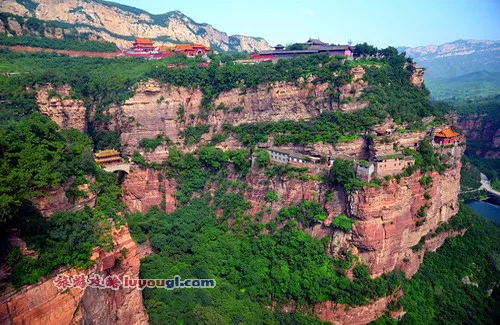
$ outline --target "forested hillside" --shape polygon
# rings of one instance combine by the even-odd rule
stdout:
[[[0,132],[0,220],[2,232],[15,227],[36,256],[26,255],[6,242],[7,234],[2,236],[0,260],[12,272],[6,281],[17,288],[49,278],[60,267],[89,268],[93,263],[90,258],[95,246],[113,249],[112,230],[126,224],[136,242],[150,253],[141,260],[141,278],[160,279],[180,274],[184,278],[216,279],[217,287],[209,290],[183,290],[145,289],[143,296],[150,323],[273,324],[321,324],[317,311],[326,301],[345,306],[345,313],[403,291],[404,296],[399,303],[389,302],[387,314],[404,309],[406,315],[401,321],[410,323],[459,322],[466,318],[485,323],[495,323],[499,295],[494,283],[499,282],[497,229],[480,220],[464,207],[450,222],[439,225],[412,248],[417,264],[427,240],[442,239],[468,229],[467,235],[450,240],[443,249],[426,257],[422,270],[410,281],[398,268],[375,278],[370,277],[371,270],[349,243],[341,248],[342,240],[351,241],[362,219],[346,208],[349,195],[381,192],[414,187],[419,196],[411,226],[418,231],[431,221],[431,206],[442,204],[431,195],[460,163],[436,150],[427,138],[402,151],[415,162],[399,174],[364,182],[355,173],[354,160],[340,159],[329,169],[323,156],[319,163],[302,166],[272,163],[268,151],[256,146],[272,140],[275,145],[339,145],[359,140],[374,141],[373,128],[388,121],[397,127],[397,134],[418,133],[424,136],[427,128],[443,124],[450,107],[430,100],[428,89],[410,83],[414,68],[411,60],[389,46],[383,58],[352,61],[341,57],[313,56],[253,65],[236,64],[232,55],[213,56],[209,67],[200,66],[198,60],[180,56],[156,61],[128,58],[74,58],[53,54],[27,54],[0,50],[0,122],[5,126]],[[162,133],[140,140],[135,153],[122,157],[131,160],[133,172],[121,176],[106,172],[94,162],[93,153],[101,149],[121,148],[124,132],[141,123],[126,116],[129,124],[113,123],[113,115],[141,102],[126,102],[137,94],[141,82],[146,85],[147,97],[156,92],[155,84],[164,87],[166,94],[180,88],[186,93],[200,91],[199,115],[187,116],[181,104],[172,118],[181,125],[180,139],[171,139]],[[324,84],[325,103],[309,102],[322,108],[311,118],[225,125],[214,133],[216,114],[240,114],[244,108],[215,104],[221,95],[233,90],[243,94],[265,86],[271,93],[273,85],[281,82],[304,88],[304,79],[315,85]],[[74,129],[64,130],[40,112],[39,90],[46,85],[69,87],[69,95],[64,98],[52,87],[48,92],[49,102],[81,100],[85,108],[86,134]],[[35,202],[39,195],[62,186],[69,201],[95,194],[96,204],[74,212],[64,211],[42,218]],[[124,183],[135,175],[146,174],[144,189],[158,183],[162,202],[146,211],[133,211],[124,204]],[[363,93],[354,99],[344,96],[342,88],[353,82],[352,68],[363,67]],[[279,187],[292,182],[305,193],[286,202]],[[355,100],[366,102],[366,107],[349,112],[340,110],[341,104]],[[168,157],[159,161],[150,158],[157,148],[166,148]],[[239,144],[234,147],[217,146],[229,137]],[[478,283],[477,287],[459,281],[465,276]],[[382,136],[390,150],[399,146]],[[158,109],[168,101],[168,97],[156,101]],[[120,268],[121,259],[108,269]],[[209,141],[202,136],[212,131]],[[394,322],[385,316],[381,321]],[[351,207],[364,205],[356,201]]]

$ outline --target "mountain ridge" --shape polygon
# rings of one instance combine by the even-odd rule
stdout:
[[[458,40],[446,43],[439,45],[429,45],[416,47],[412,48],[408,47],[398,47],[398,50],[403,51],[423,67],[427,68],[426,75],[426,80],[449,78],[457,77],[466,74],[484,70],[494,72],[500,71],[500,41],[486,40]]]
[[[31,17],[46,21],[54,21],[72,24],[81,33],[92,33],[97,37],[114,43],[121,48],[130,47],[130,40],[137,36],[150,38],[160,43],[167,44],[172,44],[184,42],[210,44],[216,51],[234,51],[247,52],[258,51],[270,48],[269,44],[263,38],[240,35],[229,35],[216,29],[212,25],[205,23],[198,23],[178,10],[174,10],[163,14],[153,15],[142,9],[103,0],[68,0],[63,2],[56,0],[5,0],[0,3],[0,11],[21,16]]]

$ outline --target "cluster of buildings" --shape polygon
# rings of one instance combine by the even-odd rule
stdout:
[[[263,51],[251,54],[249,59],[254,62],[275,62],[280,59],[294,58],[294,57],[320,54],[324,54],[332,56],[345,56],[348,58],[353,58],[353,47],[350,45],[331,45],[323,42],[318,39],[310,39],[304,43],[296,44],[294,48],[290,49],[286,49],[283,45],[279,44],[273,48],[275,50],[267,51]]]
[[[369,161],[364,161],[358,162],[356,169],[358,177],[362,180],[368,182],[375,178],[381,178],[387,176],[396,175],[404,171],[408,167],[415,163],[414,157],[398,153],[396,154],[372,157]],[[443,146],[459,144],[461,135],[450,128],[447,128],[433,134],[433,146]],[[391,134],[390,130],[386,130],[386,136]]]
[[[397,153],[382,155],[375,155],[367,160],[358,160],[351,157],[343,157],[354,160],[357,175],[362,181],[369,182],[374,179],[400,174],[407,168],[415,164],[415,160],[413,156],[395,152]],[[321,162],[322,157],[306,155],[290,150],[272,146],[267,149],[270,155],[271,160],[277,163],[292,164],[317,164]],[[438,132],[433,132],[433,145],[437,147],[452,146],[459,144],[461,140],[461,135],[450,128],[446,128]],[[392,130],[388,129],[380,135],[383,136],[388,136],[392,135]],[[328,165],[334,164],[333,159],[329,157],[325,160],[328,161]]]
[[[164,46],[166,45],[157,46],[150,39],[144,38],[137,38],[132,44],[132,48],[127,50],[123,50],[122,53],[125,56],[135,57],[156,58],[165,58],[177,54],[182,54],[188,57],[202,56],[206,56],[210,52],[211,48],[202,44],[178,44],[171,46]]]

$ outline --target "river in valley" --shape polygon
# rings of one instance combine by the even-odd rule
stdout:
[[[466,204],[472,208],[475,212],[483,217],[492,221],[498,224],[500,224],[500,206],[494,204],[487,201],[474,201]]]

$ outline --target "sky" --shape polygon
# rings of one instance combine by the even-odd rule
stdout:
[[[272,45],[279,43],[286,44],[305,41],[310,38],[318,38],[328,43],[345,44],[350,40],[355,44],[365,42],[379,47],[396,46],[408,46],[413,47],[432,44],[440,44],[460,39],[500,40],[500,0],[307,0],[187,0],[115,0],[115,2],[139,8],[154,14],[160,14],[175,10],[179,10],[198,23],[209,23],[217,29],[231,35],[235,34],[262,37]]]

